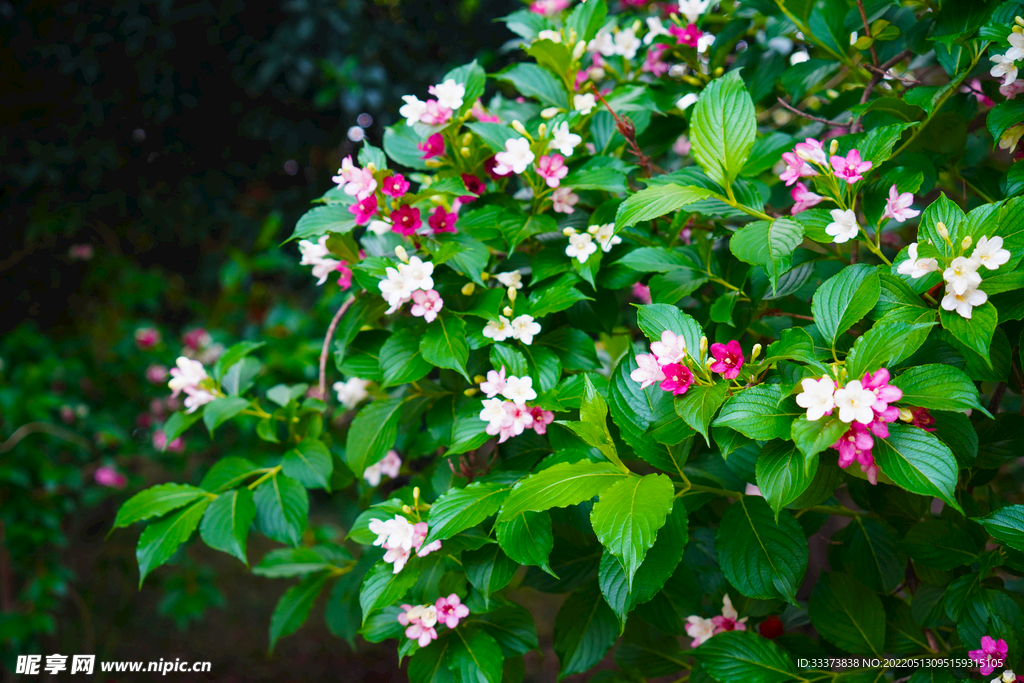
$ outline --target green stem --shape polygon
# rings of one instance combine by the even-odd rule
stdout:
[[[282,467],[280,464],[274,467],[264,470],[265,473],[259,478],[247,487],[250,490],[254,490],[265,481],[271,478],[281,471]]]

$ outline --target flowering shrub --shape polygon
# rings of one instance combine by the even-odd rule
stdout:
[[[504,20],[530,58],[491,75],[498,91],[484,102],[488,76],[476,62],[454,69],[428,91],[404,96],[400,122],[343,164],[332,188],[294,228],[303,261],[338,310],[326,333],[316,384],[262,384],[253,340],[231,347],[214,363],[178,358],[169,387],[185,404],[163,427],[170,443],[201,419],[210,433],[233,421],[281,449],[257,460],[232,455],[216,463],[199,485],[168,484],[145,490],[122,506],[115,527],[148,521],[137,546],[141,582],[193,535],[246,563],[250,529],[283,544],[252,567],[258,575],[298,579],[281,597],[270,624],[270,645],[299,628],[329,584],[326,620],[339,636],[397,640],[412,681],[521,681],[525,653],[539,646],[524,588],[565,596],[552,630],[561,676],[588,671],[613,651],[620,680],[669,675],[697,680],[777,682],[837,678],[830,672],[796,668],[800,657],[890,654],[960,658],[945,680],[1021,666],[1024,513],[1011,476],[1021,444],[1019,339],[1023,317],[1024,183],[1015,159],[1023,127],[1016,62],[1024,57],[1021,3],[721,2],[627,3],[617,15],[602,1],[539,0]],[[306,532],[311,504],[342,488],[363,503],[342,546]],[[843,675],[844,679],[879,680],[877,669]]]

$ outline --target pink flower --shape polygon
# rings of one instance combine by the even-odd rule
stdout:
[[[354,168],[349,175],[349,180],[344,186],[344,193],[350,196],[354,196],[358,199],[364,199],[369,196],[375,191],[377,184],[372,172],[368,169],[362,169]]]
[[[798,144],[794,147],[794,151],[798,157],[806,161],[815,163],[821,166],[826,166],[828,162],[826,153],[821,142],[813,138],[807,137],[804,142]]]
[[[392,225],[392,231],[405,236],[413,235],[419,228],[422,224],[420,209],[408,205],[404,205],[391,212]]]
[[[160,342],[161,336],[158,330],[153,327],[145,327],[136,329],[134,334],[134,338],[137,346],[141,349],[147,350],[152,348]]]
[[[157,430],[153,435],[152,443],[156,450],[168,450],[172,452],[180,453],[184,451],[185,447],[185,443],[182,437],[178,437],[169,443],[167,443],[167,438],[166,433],[162,430]]]
[[[674,25],[669,28],[669,33],[677,39],[678,44],[685,45],[694,48],[698,48],[698,41],[704,33],[695,25],[691,23],[684,28]]]
[[[739,371],[744,362],[744,358],[740,344],[736,340],[732,340],[725,344],[717,343],[710,346],[711,353],[716,360],[709,365],[709,369],[713,372],[721,374],[727,379],[734,379],[738,377]]]
[[[832,156],[830,161],[833,169],[837,177],[844,180],[849,184],[853,184],[863,179],[863,174],[870,170],[873,166],[872,162],[866,161],[862,161],[859,151],[855,149],[850,151],[845,158],[837,155]]]
[[[639,354],[635,358],[638,368],[632,371],[630,375],[631,379],[641,384],[639,389],[643,389],[656,383],[662,382],[666,377],[661,366],[658,361],[657,357],[653,354]]]
[[[357,225],[363,225],[369,222],[370,218],[376,214],[378,210],[378,203],[376,195],[370,195],[349,206],[348,210],[355,216],[355,221]]]
[[[347,261],[341,260],[337,265],[336,270],[339,274],[338,284],[343,290],[348,289],[351,285],[353,275],[353,271],[348,266]]]
[[[104,486],[115,488],[123,488],[127,482],[125,475],[119,472],[113,466],[102,466],[95,471],[94,478],[97,484]]]
[[[900,389],[889,384],[890,374],[887,369],[882,368],[873,373],[866,373],[862,380],[862,387],[873,392],[876,397],[876,403],[872,406],[876,413],[883,413],[887,411],[889,404],[899,400],[903,397],[903,393]]]
[[[153,384],[161,384],[165,382],[168,375],[168,371],[166,367],[157,364],[153,364],[146,368],[146,380]]]
[[[646,52],[645,62],[642,68],[643,72],[651,73],[654,77],[659,77],[667,73],[670,65],[661,59],[668,47],[660,44],[655,44]],[[579,73],[576,78],[579,79]],[[577,88],[579,87],[579,83],[577,83]]]
[[[507,173],[501,173],[497,172],[498,161],[495,154],[484,160],[483,167],[486,174],[493,180],[497,180],[509,174]]]
[[[425,321],[429,323],[434,321],[442,307],[443,301],[436,290],[431,289],[427,291],[421,290],[417,290],[412,293],[412,299],[414,303],[411,309],[411,313],[415,316],[419,317],[423,317]]]
[[[534,0],[529,7],[529,11],[546,16],[552,16],[566,9],[570,6],[569,0]]]
[[[889,195],[883,215],[886,218],[890,218],[902,223],[910,218],[916,217],[921,212],[910,208],[914,200],[913,194],[908,192],[900,194],[895,183],[890,188]]]
[[[791,215],[795,215],[812,207],[820,203],[823,199],[823,197],[809,190],[805,184],[797,182],[791,191],[791,196],[795,203],[791,210]]]
[[[389,450],[385,457],[378,463],[381,473],[390,477],[393,479],[398,477],[402,461],[397,451],[393,450]]]
[[[973,94],[981,106],[985,108],[992,108],[996,104],[988,97],[984,93],[980,79],[975,78],[967,85],[961,87],[959,92],[967,94]],[[1000,91],[1003,91],[1001,86]]]
[[[424,153],[421,159],[429,159],[438,156],[443,156],[445,152],[445,145],[443,137],[439,132],[429,136],[425,142],[417,145],[418,149]]]
[[[552,208],[556,213],[571,214],[575,212],[574,206],[579,200],[579,196],[571,191],[570,187],[560,187],[553,192],[551,197],[553,205]]]
[[[546,434],[547,425],[552,423],[554,418],[553,412],[545,410],[538,406],[533,406],[530,410],[533,421],[533,428],[537,434]]]
[[[670,391],[674,395],[681,395],[686,393],[693,381],[693,374],[688,367],[679,363],[673,363],[662,366],[662,371],[666,377],[660,384],[660,388],[666,391]]]
[[[721,616],[716,616],[711,619],[714,626],[714,635],[726,631],[745,631],[747,618],[739,619],[738,613],[732,604],[729,596],[727,593],[723,598],[723,606]]]
[[[426,101],[426,108],[425,113],[420,116],[420,122],[433,126],[444,124],[451,119],[453,114],[452,110],[443,106],[436,100],[431,99]]]
[[[981,649],[969,651],[969,656],[971,660],[979,664],[981,675],[986,676],[992,673],[995,668],[1004,666],[1005,661],[1008,651],[1007,643],[1003,639],[995,640],[987,635],[982,637],[981,642]]]
[[[438,206],[428,218],[428,223],[434,234],[447,233],[456,233],[455,224],[457,218],[457,214],[447,212],[443,207]]]
[[[203,328],[193,328],[183,334],[183,342],[185,346],[194,351],[198,351],[212,343],[212,336]]]
[[[869,451],[873,447],[874,441],[868,430],[863,424],[853,422],[851,428],[831,446],[839,452],[839,466],[844,469],[853,463],[857,458],[857,451]]]
[[[512,437],[520,435],[525,429],[533,426],[533,416],[530,409],[523,404],[518,404],[507,400],[503,405],[506,415],[504,420],[499,424],[496,432],[491,430],[495,424],[489,424],[486,430],[488,434],[498,434],[500,444]]]
[[[1011,83],[1000,86],[999,91],[1003,96],[1012,101],[1018,93],[1024,92],[1024,79],[1019,79]],[[991,104],[986,106],[992,106]]]
[[[446,598],[442,597],[438,598],[435,604],[437,615],[437,621],[452,629],[456,628],[460,620],[468,616],[469,612],[468,607],[462,604],[459,597],[453,593]]]
[[[486,193],[486,184],[476,176],[471,174],[463,173],[461,177],[465,186],[474,195],[468,195],[462,196],[458,199],[464,204],[470,203],[476,200],[478,196]]]
[[[919,407],[911,409],[911,411],[913,418],[912,424],[926,431],[933,432],[936,430],[935,426],[935,419],[926,408]]]
[[[652,299],[649,286],[643,284],[637,281],[632,287],[631,291],[634,298],[644,304],[652,304]]]
[[[536,163],[536,170],[539,175],[546,180],[547,185],[551,188],[556,188],[560,185],[560,180],[568,174],[568,169],[564,163],[564,157],[559,154],[543,155]]]
[[[787,186],[792,186],[800,177],[811,177],[819,174],[808,163],[792,152],[782,154],[782,160],[787,164],[787,168],[780,175],[780,180],[784,181]]]
[[[410,184],[402,174],[396,174],[383,179],[382,192],[386,195],[390,196],[394,198],[400,198],[409,191]]]
[[[77,244],[70,247],[68,255],[71,260],[76,260],[87,261],[92,259],[94,255],[94,247],[89,244]]]
[[[484,122],[489,122],[496,123],[500,122],[500,118],[496,115],[488,114],[482,105],[481,101],[478,98],[469,112],[477,121]]]
[[[480,384],[480,389],[486,394],[487,398],[493,398],[504,391],[506,384],[506,370],[504,364],[499,371],[491,370],[487,372],[486,381]]]

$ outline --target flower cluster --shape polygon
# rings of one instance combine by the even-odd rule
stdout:
[[[386,562],[393,564],[393,573],[398,574],[405,566],[413,551],[416,552],[417,557],[423,557],[441,548],[441,542],[437,541],[424,545],[424,541],[428,533],[429,529],[426,522],[418,522],[414,525],[406,518],[397,514],[394,519],[384,521],[374,518],[369,521],[369,530],[378,536],[373,545],[382,547],[387,551],[382,559]]]
[[[983,266],[991,272],[1010,261],[1011,253],[1003,247],[1003,239],[998,236],[991,237],[981,236],[968,258],[962,254],[971,247],[972,241],[970,236],[964,238],[960,246],[961,255],[952,258],[942,273],[946,286],[945,295],[941,301],[942,308],[948,311],[954,311],[966,319],[971,319],[973,308],[985,304],[989,296],[980,289],[982,277],[978,270]],[[916,279],[941,269],[938,261],[935,257],[918,258],[919,245],[915,242],[908,246],[908,258],[899,264],[897,272]],[[936,226],[937,232],[949,243],[948,230],[940,221]]]
[[[520,341],[526,345],[531,345],[535,336],[541,332],[541,325],[535,321],[534,317],[526,314],[509,319],[508,315],[511,315],[510,309],[506,309],[506,315],[500,315],[496,321],[490,321],[483,327],[482,335],[496,342],[502,342],[510,338]]]
[[[889,436],[888,424],[900,418],[900,410],[890,404],[903,398],[902,390],[889,384],[890,372],[883,367],[874,373],[866,373],[862,379],[849,381],[841,388],[829,377],[801,380],[802,392],[796,397],[797,405],[806,409],[808,421],[816,421],[838,409],[838,420],[851,426],[831,447],[839,451],[839,466],[845,469],[856,461],[872,484],[876,484],[879,470],[872,453],[874,441],[873,435],[883,439]]]
[[[981,638],[981,649],[968,651],[969,658],[979,665],[981,675],[991,674],[996,668],[1004,666],[1008,651],[1008,645],[1004,639],[995,640],[987,635]],[[1010,678],[1015,679],[1014,673],[1010,670]],[[1001,680],[997,677],[996,681]]]
[[[169,370],[172,377],[167,386],[172,390],[172,397],[176,397],[183,391],[186,395],[184,403],[188,413],[192,413],[200,407],[216,399],[218,395],[201,362],[182,356],[176,360],[176,367]]]
[[[386,475],[390,478],[393,479],[398,477],[402,461],[396,450],[389,450],[383,459],[369,466],[364,470],[363,477],[369,486],[376,487],[381,483],[382,475]]]
[[[464,103],[465,86],[451,78],[440,84],[430,86],[427,91],[436,97],[423,102],[413,95],[406,95],[402,97],[405,104],[400,108],[399,113],[406,121],[407,125],[412,126],[418,123],[434,126],[442,125],[450,121],[455,111],[461,108]]]
[[[990,75],[996,78],[1002,78],[1003,82],[999,92],[1010,99],[1023,89],[1018,79],[1018,67],[1016,62],[1024,59],[1024,19],[1018,16],[1007,39],[1010,46],[1004,54],[990,56],[990,60],[995,63],[990,70]]]
[[[604,253],[609,252],[613,246],[620,244],[623,240],[615,234],[615,223],[608,224],[588,226],[587,232],[581,233],[572,228],[565,228],[562,233],[570,239],[565,251],[566,255],[577,260],[581,264],[586,263],[590,256],[596,252],[599,246]]]
[[[457,627],[460,620],[466,618],[470,613],[468,607],[463,604],[457,594],[453,593],[446,597],[440,597],[434,604],[420,605],[415,606],[407,604],[402,604],[403,613],[398,615],[397,619],[402,626],[407,626],[405,633],[406,637],[417,642],[420,647],[426,647],[430,642],[438,637],[435,626],[439,623],[453,629]]]
[[[520,435],[530,427],[538,434],[545,434],[548,426],[554,419],[553,412],[545,410],[538,406],[528,406],[526,402],[535,400],[537,396],[531,377],[506,376],[506,370],[503,365],[499,371],[491,370],[480,382],[480,390],[488,397],[482,401],[483,408],[479,416],[481,420],[487,422],[486,434],[499,436],[499,443],[503,443],[511,437]]]
[[[339,273],[338,285],[343,289],[348,289],[351,285],[353,274],[346,260],[333,259],[327,245],[328,235],[323,235],[316,243],[305,240],[299,241],[299,247],[302,257],[299,265],[312,265],[312,275],[318,279],[317,285],[323,285],[331,273],[335,272]]]
[[[718,633],[729,631],[746,631],[747,617],[740,619],[737,611],[734,607],[728,594],[723,597],[723,606],[720,615],[709,619],[694,615],[688,616],[685,628],[686,634],[692,638],[691,647],[697,647]]]
[[[681,395],[686,393],[695,380],[694,371],[685,363],[688,357],[685,339],[669,330],[664,330],[658,342],[652,342],[650,346],[651,354],[638,354],[635,358],[638,367],[630,373],[630,378],[639,383],[642,390],[657,383],[664,390],[676,395]],[[693,360],[703,366],[726,379],[734,380],[738,377],[745,360],[739,342],[733,339],[726,344],[717,343],[711,345],[710,349],[713,359],[703,360],[703,354],[707,350],[706,340],[702,338],[701,361]],[[755,347],[755,354],[760,350]]]
[[[414,316],[421,317],[429,323],[434,321],[443,305],[443,300],[435,289],[432,277],[434,265],[415,256],[406,258],[404,249],[399,247],[395,250],[402,262],[396,267],[386,267],[386,278],[380,281],[378,286],[389,307],[385,314],[393,313],[406,303],[413,300],[411,312]]]

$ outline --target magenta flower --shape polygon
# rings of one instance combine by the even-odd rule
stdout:
[[[155,450],[168,450],[172,452],[180,453],[184,451],[185,447],[185,443],[181,436],[168,443],[166,433],[162,430],[158,430],[154,432],[152,440]]]
[[[546,434],[547,425],[552,423],[554,418],[553,412],[545,410],[538,406],[534,406],[529,410],[533,419],[533,428],[537,434]]]
[[[991,108],[995,106],[994,100],[985,95],[980,79],[975,78],[968,84],[961,87],[959,92],[967,94],[973,94],[980,105],[985,108]],[[1001,86],[1000,91],[1003,91]]]
[[[212,338],[208,332],[203,328],[193,328],[183,334],[182,340],[185,346],[194,351],[198,351],[212,343]]]
[[[740,619],[737,611],[734,607],[728,594],[723,597],[723,603],[722,614],[719,616],[712,617],[711,621],[714,626],[714,635],[726,631],[746,631],[746,625],[747,617]]]
[[[452,110],[439,104],[437,100],[430,99],[425,102],[426,110],[420,117],[421,122],[432,126],[445,124],[452,118],[453,112]]]
[[[678,43],[689,47],[698,48],[698,40],[702,37],[703,33],[696,25],[691,23],[684,28],[674,25],[669,28],[669,33],[676,38]]]
[[[435,605],[437,613],[437,621],[452,629],[456,628],[460,620],[468,616],[469,612],[468,607],[462,604],[459,597],[453,593],[446,598],[441,597],[436,601]]]
[[[861,383],[863,388],[872,391],[876,397],[876,403],[872,406],[876,413],[882,413],[886,411],[889,404],[899,400],[903,397],[903,393],[900,389],[889,384],[890,374],[886,368],[881,368],[874,373],[866,373],[863,378]]]
[[[633,284],[631,291],[634,298],[644,304],[652,304],[652,297],[649,286],[645,285],[640,282],[638,282]]]
[[[158,330],[152,327],[144,327],[136,330],[134,334],[136,345],[141,349],[147,350],[152,348],[160,342],[161,336]]]
[[[840,467],[845,469],[856,461],[858,451],[869,451],[873,447],[874,441],[866,426],[859,423],[853,422],[851,428],[831,446],[839,452],[838,462]]]
[[[536,163],[536,170],[539,176],[545,179],[547,185],[551,188],[556,188],[560,185],[560,180],[568,174],[568,169],[564,163],[564,157],[559,154],[541,156]]]
[[[123,488],[127,482],[125,475],[119,472],[113,466],[102,466],[95,471],[94,478],[97,484],[113,488]]]
[[[791,210],[791,215],[795,215],[812,207],[820,203],[823,199],[823,197],[809,190],[805,184],[798,182],[793,187],[791,191],[791,196],[795,203]]]
[[[478,197],[486,192],[486,183],[476,176],[471,174],[463,173],[461,177],[466,188],[473,194],[471,195],[460,196],[460,201],[465,204],[475,201]]]
[[[411,309],[412,316],[423,317],[426,322],[433,322],[436,318],[443,305],[443,300],[436,290],[431,289],[427,291],[421,290],[417,290],[412,293],[412,299],[414,303]]]
[[[680,395],[685,394],[693,382],[693,373],[688,367],[679,363],[675,363],[662,366],[662,371],[666,377],[660,384],[660,388],[666,391],[670,391],[674,395]]]
[[[657,44],[651,47],[647,52],[642,70],[644,72],[651,73],[654,77],[659,77],[668,73],[669,67],[668,63],[661,59],[667,49],[665,45]],[[577,90],[579,87],[579,77],[582,73],[586,81],[586,74],[583,72],[577,73]]]
[[[428,218],[428,223],[434,234],[445,233],[456,233],[455,224],[458,214],[446,212],[443,207],[438,206]]]
[[[370,195],[349,206],[348,210],[355,216],[356,225],[365,225],[378,211],[378,201],[376,195]]]
[[[94,255],[94,247],[89,244],[75,244],[70,247],[68,254],[69,258],[74,261],[78,260],[85,261],[91,260]]]
[[[484,160],[483,167],[486,174],[493,180],[498,180],[509,174],[511,171],[504,173],[500,173],[497,171],[498,163],[495,155],[493,155]]]
[[[469,112],[477,121],[484,122],[491,122],[496,123],[500,122],[500,118],[496,115],[488,114],[482,105],[481,101],[477,99]]]
[[[570,5],[569,0],[534,0],[529,7],[529,11],[545,16],[552,16],[563,10],[567,9]]]
[[[926,431],[933,432],[936,430],[935,425],[935,419],[926,408],[919,407],[911,409],[912,416],[912,424]]]
[[[802,177],[811,177],[819,174],[809,164],[799,157],[796,153],[790,152],[782,154],[782,160],[787,164],[787,168],[780,175],[780,180],[784,181],[787,186],[791,186],[795,183]]]
[[[813,138],[807,137],[804,142],[797,144],[794,148],[794,152],[803,160],[815,163],[821,166],[826,166],[828,162],[826,153],[821,142]]]
[[[837,155],[832,156],[830,161],[833,169],[837,177],[844,180],[849,184],[853,184],[863,179],[863,174],[870,170],[873,166],[872,162],[866,161],[862,161],[859,151],[855,149],[849,152],[845,158]]]
[[[351,287],[353,272],[348,265],[347,261],[341,260],[336,267],[336,271],[339,272],[339,276],[338,283],[341,289],[345,290]]]
[[[920,214],[920,211],[916,210],[910,208],[914,201],[913,194],[908,192],[900,194],[895,183],[890,188],[889,195],[883,215],[883,217],[893,219],[901,223]]]
[[[153,364],[146,368],[146,380],[153,384],[161,384],[165,382],[168,375],[168,371],[166,367],[157,364]]]
[[[422,224],[420,209],[405,205],[391,212],[392,225],[392,231],[405,236],[413,235],[419,228]]]
[[[386,195],[390,196],[394,198],[399,198],[406,194],[410,188],[410,184],[402,174],[395,174],[384,179],[382,185],[382,192]]]
[[[710,345],[710,351],[715,360],[709,367],[712,372],[721,374],[727,379],[735,379],[738,375],[741,368],[744,362],[744,358],[740,344],[736,340],[732,340],[725,344],[718,343]]]
[[[995,640],[987,635],[982,637],[981,642],[981,649],[969,651],[969,656],[971,660],[979,664],[979,668],[981,675],[986,676],[992,673],[995,668],[1004,666],[1004,664],[1008,651],[1007,643],[1003,639]]]
[[[424,153],[422,159],[429,159],[438,156],[443,156],[445,152],[445,146],[443,137],[439,132],[429,136],[425,142],[417,145],[418,149]]]

